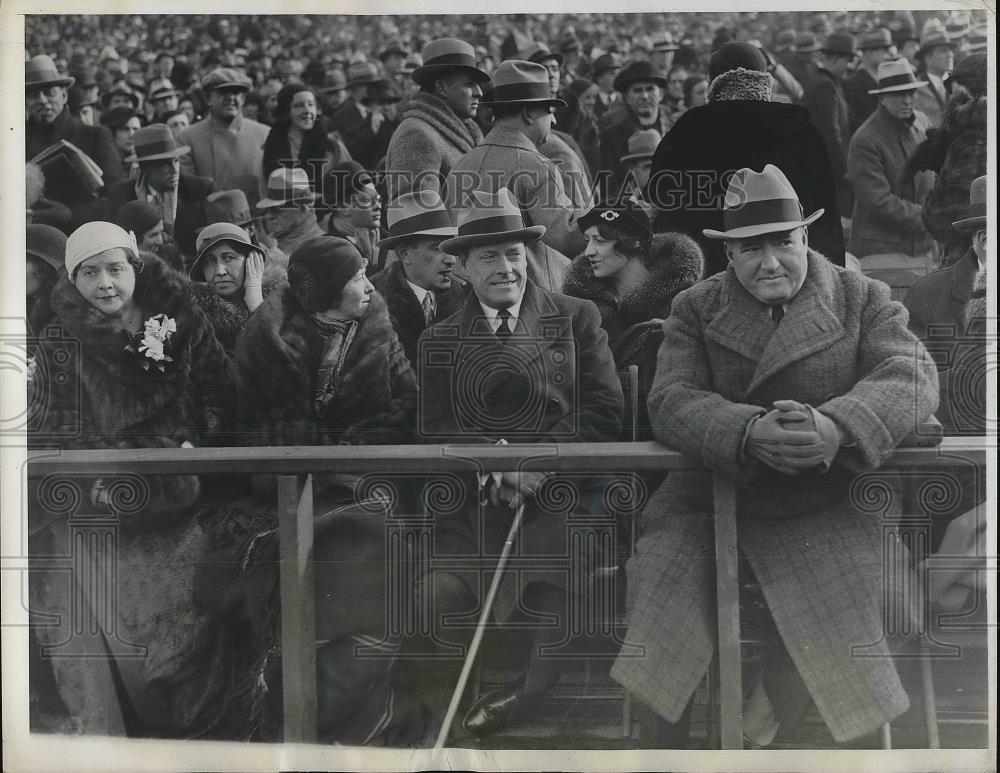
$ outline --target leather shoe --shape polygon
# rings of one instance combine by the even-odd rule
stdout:
[[[528,700],[521,690],[520,686],[497,689],[483,695],[474,703],[467,713],[463,721],[463,727],[470,734],[479,737],[499,732],[505,728],[517,710],[525,704]]]

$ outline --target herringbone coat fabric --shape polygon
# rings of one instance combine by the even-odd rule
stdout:
[[[862,736],[904,712],[909,704],[886,647],[882,597],[909,610],[913,597],[896,596],[906,579],[906,552],[889,524],[887,500],[874,495],[892,488],[892,476],[857,474],[876,469],[903,438],[932,413],[937,403],[937,380],[933,362],[908,328],[903,305],[890,300],[887,286],[833,265],[811,250],[806,281],[776,328],[766,308],[743,288],[731,268],[678,295],[666,324],[649,406],[656,438],[736,482],[740,547],[758,579],[784,643],[836,741]],[[709,665],[716,641],[712,483],[709,472],[672,472],[644,509],[643,534],[628,565],[628,642],[645,648],[637,657],[623,651],[612,668],[612,676],[669,721],[677,721]],[[746,424],[779,398],[811,404],[834,419],[856,443],[840,450],[830,473],[808,472],[789,479],[740,456]]]

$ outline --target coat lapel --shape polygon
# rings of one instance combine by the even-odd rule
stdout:
[[[759,362],[765,350],[773,325],[764,306],[753,298],[739,283],[732,268],[728,268],[723,280],[719,303],[720,311],[705,328],[705,337],[754,362]]]
[[[775,328],[767,343],[747,392],[751,393],[766,380],[793,363],[827,348],[847,334],[836,310],[843,307],[843,298],[835,297],[835,286],[831,279],[831,269],[826,263],[826,259],[810,251],[807,278],[800,291],[791,301],[782,323]]]

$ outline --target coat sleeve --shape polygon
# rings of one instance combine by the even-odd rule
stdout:
[[[857,444],[841,450],[837,459],[849,467],[871,469],[880,466],[904,437],[913,432],[932,415],[938,406],[939,396],[938,376],[934,362],[919,339],[908,328],[908,315],[903,304],[891,300],[888,285],[866,279],[867,294],[860,308],[860,337],[857,356],[858,381],[848,393],[834,398],[818,406],[818,410],[830,416]]]
[[[576,255],[584,249],[586,240],[576,223],[578,214],[565,191],[560,173],[554,164],[538,154],[535,165],[522,164],[511,175],[511,180],[528,225],[543,225],[547,229],[542,239],[546,244],[567,256]]]
[[[923,235],[924,231],[921,215],[922,206],[908,201],[892,192],[884,157],[877,147],[867,136],[856,133],[850,144],[848,156],[848,171],[855,193],[855,207],[871,213],[872,217],[903,230],[910,235]]]
[[[663,325],[664,338],[657,355],[656,373],[647,402],[653,433],[656,439],[706,465],[737,479],[745,480],[752,476],[758,464],[741,460],[741,447],[748,422],[763,412],[759,406],[730,401],[713,390],[712,371],[699,312],[705,300],[704,291],[697,293],[695,288],[681,293],[675,298],[670,315]]]
[[[585,301],[573,318],[573,334],[577,347],[577,370],[574,394],[577,404],[571,407],[571,411],[551,428],[549,442],[567,442],[567,437],[574,434],[573,442],[596,442],[617,440],[621,432],[624,415],[624,396],[605,330],[601,326],[601,317],[593,301]]]

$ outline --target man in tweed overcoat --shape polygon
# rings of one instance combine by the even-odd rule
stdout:
[[[726,198],[725,232],[706,231],[707,236],[725,239],[729,268],[677,295],[666,323],[648,406],[655,437],[736,481],[740,551],[760,585],[780,637],[807,691],[837,742],[864,736],[905,711],[909,704],[884,641],[882,605],[886,577],[899,577],[882,557],[886,546],[904,562],[907,555],[894,532],[882,528],[885,509],[866,512],[861,471],[876,469],[905,437],[938,406],[935,364],[908,328],[905,307],[891,300],[887,286],[834,265],[808,247],[806,228],[823,210],[804,218],[796,193],[778,168],[768,164],[761,174],[745,168],[735,174]],[[645,508],[642,538],[628,564],[629,643],[645,647],[642,657],[618,657],[611,675],[666,720],[677,723],[710,663],[716,643],[712,482],[710,472],[672,472]],[[869,644],[865,658],[851,651]]]

